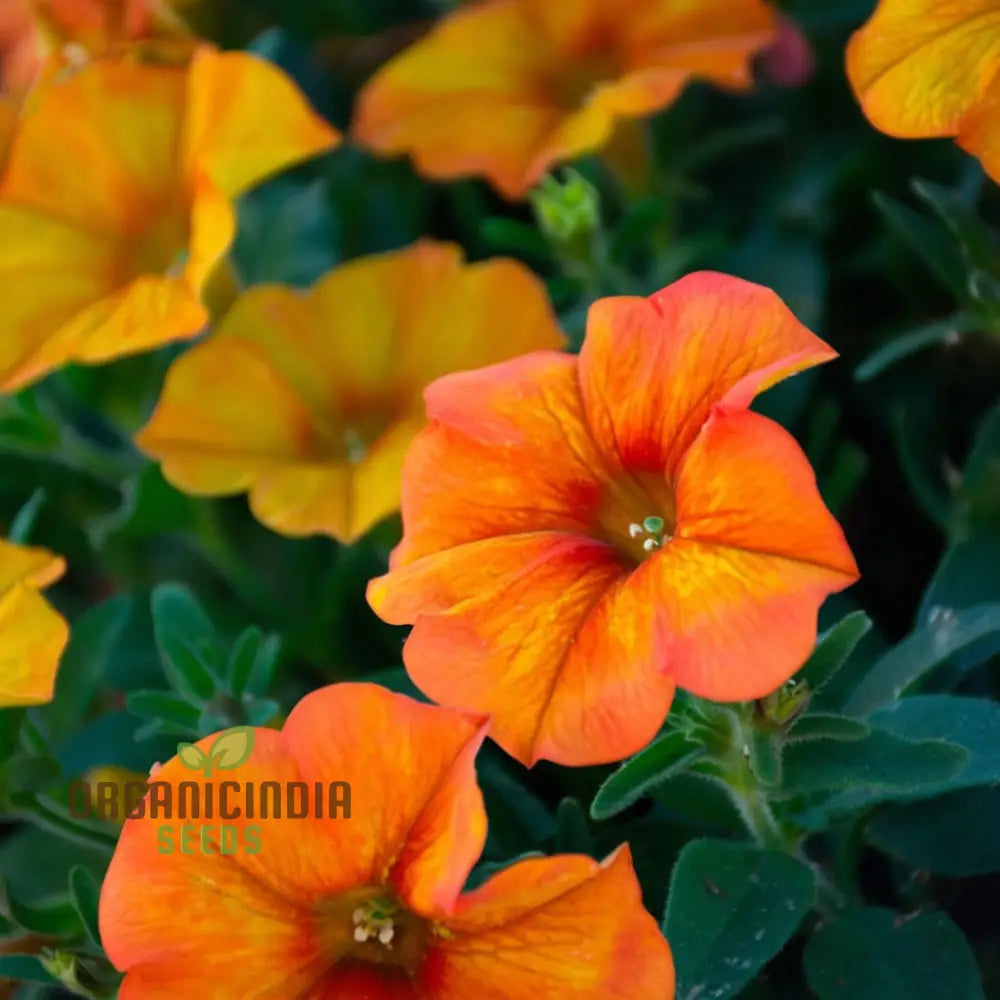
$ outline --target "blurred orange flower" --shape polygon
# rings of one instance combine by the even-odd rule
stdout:
[[[619,119],[644,117],[669,106],[692,79],[703,79],[736,91],[751,87],[751,58],[775,38],[776,14],[761,0],[516,0],[486,0],[460,7],[427,36],[390,62],[369,83],[361,95],[354,130],[359,140],[382,154],[412,153],[421,172],[438,179],[483,173],[509,199],[522,197],[554,164],[604,146]]]
[[[465,265],[459,247],[424,240],[404,250],[355,261],[335,269],[306,293],[282,286],[260,286],[245,293],[212,335],[173,364],[156,412],[136,440],[146,452],[162,462],[165,476],[177,487],[196,494],[219,495],[249,490],[254,515],[274,530],[289,535],[325,534],[350,541],[399,508],[401,467],[405,450],[425,422],[422,390],[439,375],[505,360],[532,349],[562,347],[563,339],[542,283],[525,267],[510,259]]]
[[[82,55],[104,55],[122,43],[154,38],[173,38],[184,34],[183,22],[173,11],[173,0],[4,0],[0,7],[0,89],[21,97],[40,75],[47,55],[53,55],[57,63],[77,60]]]
[[[42,88],[37,105],[23,115],[16,128],[0,187],[0,390],[11,392],[69,362],[97,363],[197,334],[208,319],[203,297],[206,281],[229,247],[236,227],[232,200],[266,176],[336,145],[337,133],[311,111],[292,82],[279,69],[253,55],[197,50],[187,66],[152,66],[125,59],[99,61]]]
[[[59,661],[68,640],[69,632],[66,622],[38,592],[61,577],[65,571],[65,561],[44,549],[20,546],[0,539],[0,641],[2,645],[0,656],[0,707],[40,704],[51,700]]]
[[[238,816],[187,824],[161,815],[127,820],[103,886],[100,907],[101,936],[109,958],[125,974],[120,1000],[174,1000],[177,996],[320,1000],[469,1000],[474,997],[531,1000],[673,999],[674,979],[670,950],[643,904],[626,847],[602,864],[581,855],[520,861],[468,894],[461,892],[485,842],[487,821],[475,774],[475,756],[486,731],[477,717],[420,703],[369,684],[340,684],[308,694],[292,712],[282,731],[255,729],[251,757],[240,768],[202,777],[174,758],[157,771],[152,783],[169,787],[176,808],[179,782],[213,788]],[[244,807],[249,785],[259,790],[265,782],[276,782],[282,803],[294,782],[305,785],[309,805],[304,818],[249,818]],[[332,782],[349,782],[349,818],[339,786],[337,810],[330,810],[326,788]],[[210,737],[197,745],[207,753]]]
[[[409,451],[403,474],[403,541],[393,554],[389,574],[370,583],[369,603],[389,623],[415,623],[403,653],[411,678],[431,699],[492,715],[491,737],[526,765],[543,758],[574,766],[619,759],[645,746],[662,724],[677,685],[701,697],[721,701],[753,699],[775,690],[801,667],[815,642],[817,609],[824,597],[854,582],[858,572],[841,530],[820,500],[811,468],[794,439],[775,422],[747,410],[755,394],[793,373],[835,357],[833,350],[798,323],[773,292],[728,276],[699,272],[648,298],[608,298],[593,305],[580,358],[540,352],[477,372],[444,377],[426,391],[429,425]]]
[[[996,0],[963,0],[947,4],[933,0],[882,0],[870,20],[852,37],[847,52],[847,74],[868,119],[880,130],[898,138],[954,137],[961,147],[978,158],[994,180],[1000,182],[1000,6]]]

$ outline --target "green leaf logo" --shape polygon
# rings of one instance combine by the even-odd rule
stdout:
[[[244,764],[251,755],[254,743],[254,730],[252,726],[239,726],[221,732],[210,746],[207,754],[194,744],[181,742],[178,746],[178,756],[182,764],[190,769],[203,771],[205,777],[210,777],[214,770],[232,770]]]
[[[209,751],[209,763],[205,772],[207,777],[211,772],[212,768],[220,770],[231,770],[240,766],[248,760],[252,752],[254,743],[254,729],[250,726],[240,726],[222,732],[214,741]]]
[[[178,745],[177,755],[183,765],[188,768],[194,770],[202,770],[208,762],[208,757],[201,749],[192,743],[183,742]]]

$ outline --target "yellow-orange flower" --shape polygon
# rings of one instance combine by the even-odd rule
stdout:
[[[518,199],[554,165],[603,146],[619,119],[640,118],[669,106],[689,82],[699,78],[736,91],[751,86],[751,58],[775,38],[776,16],[764,0],[526,0],[485,0],[460,7],[427,36],[385,66],[362,91],[354,131],[361,142],[384,154],[411,153],[423,174],[440,179],[483,173],[507,198]]]
[[[399,507],[401,467],[405,450],[424,423],[423,389],[439,375],[508,359],[531,349],[562,347],[563,340],[542,284],[527,268],[509,259],[465,265],[458,246],[423,241],[407,249],[351,262],[332,271],[306,293],[279,286],[258,286],[243,295],[216,331],[172,365],[157,410],[136,442],[162,463],[165,476],[177,487],[196,494],[220,495],[249,490],[254,515],[274,530],[291,535],[322,533],[350,541]]]
[[[761,698],[791,678],[816,642],[817,609],[826,596],[854,582],[858,572],[842,532],[817,493],[814,474],[794,439],[776,423],[747,409],[756,394],[789,375],[835,357],[829,346],[802,327],[773,292],[729,276],[701,272],[682,279],[650,298],[609,298],[593,305],[580,358],[543,351],[483,370],[444,377],[426,390],[429,425],[412,445],[403,470],[403,540],[392,556],[389,574],[369,584],[370,605],[388,622],[414,625],[403,653],[416,685],[436,701],[492,715],[491,737],[525,764],[543,758],[576,765],[617,760],[645,746],[663,722],[676,686],[715,701]]]
[[[867,117],[879,130],[900,138],[954,137],[960,146],[979,159],[992,178],[1000,183],[1000,4],[995,0],[959,0],[945,4],[935,0],[882,0],[871,18],[852,38],[847,51],[847,69],[851,83]]]
[[[40,594],[39,590],[56,581],[65,571],[64,560],[43,549],[16,545],[0,539],[0,671],[0,707],[32,705],[51,701],[59,661],[68,640],[69,632],[65,621]]]
[[[183,66],[145,65],[130,59],[99,61],[44,86],[35,105],[18,121],[0,188],[0,390],[12,391],[68,362],[96,363],[199,333],[208,318],[202,295],[208,277],[229,248],[235,229],[234,198],[271,173],[334,146],[337,134],[310,110],[292,82],[280,70],[256,56],[202,48]]]
[[[540,857],[516,863],[465,895],[463,887],[484,845],[487,821],[475,774],[475,756],[486,732],[481,718],[417,702],[369,684],[341,684],[311,693],[292,711],[282,731],[256,729],[249,762],[205,777],[174,757],[154,774],[144,817],[127,820],[105,880],[100,903],[100,930],[108,957],[125,974],[120,1000],[171,1000],[183,996],[224,1000],[473,1000],[649,1000],[673,1000],[674,974],[669,948],[643,904],[626,847],[602,864],[583,856]],[[288,791],[297,782],[301,818],[247,815],[247,800],[259,804],[265,782],[274,782],[283,811],[292,800]],[[179,816],[180,782],[211,790],[217,809],[213,818]],[[169,789],[172,813],[152,815],[151,802],[167,803]],[[335,808],[330,808],[329,783],[349,783],[336,789]],[[197,744],[207,755],[214,739]]]

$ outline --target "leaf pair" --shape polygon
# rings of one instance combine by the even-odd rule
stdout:
[[[209,748],[207,753],[195,744],[183,742],[178,745],[178,756],[182,764],[192,770],[202,771],[205,777],[210,777],[215,770],[232,770],[244,764],[252,754],[254,742],[254,729],[250,726],[242,726],[229,729],[219,734]]]

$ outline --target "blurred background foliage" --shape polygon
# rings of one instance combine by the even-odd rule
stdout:
[[[510,205],[477,180],[438,185],[419,178],[406,161],[377,161],[352,144],[261,187],[243,200],[234,258],[243,284],[277,280],[305,287],[337,262],[408,244],[424,234],[461,243],[471,259],[516,255],[545,278],[568,334],[579,344],[589,302],[603,294],[649,294],[690,269],[718,269],[771,286],[842,358],[768,392],[758,406],[795,432],[816,469],[822,494],[843,524],[862,571],[862,582],[824,608],[823,628],[862,608],[874,624],[822,695],[829,712],[848,708],[873,663],[912,633],[901,658],[927,667],[912,677],[925,696],[941,692],[995,699],[1000,648],[1000,241],[1000,191],[950,142],[900,142],[879,134],[864,120],[842,70],[845,41],[872,11],[866,0],[792,0],[781,7],[806,35],[811,51],[794,86],[782,85],[766,59],[755,92],[737,97],[694,85],[640,137],[624,134],[607,155],[578,162],[541,204]],[[177,493],[129,441],[150,413],[176,347],[94,369],[67,369],[0,405],[0,520],[11,535],[65,554],[71,571],[51,595],[75,626],[54,704],[34,711],[0,713],[0,743],[14,754],[0,772],[0,793],[19,820],[0,829],[0,858],[10,933],[51,942],[87,923],[88,901],[114,838],[105,826],[68,825],[60,805],[67,779],[108,764],[140,771],[172,754],[177,740],[239,722],[268,723],[318,684],[364,677],[413,694],[399,662],[403,631],[382,625],[364,604],[365,581],[380,572],[401,529],[393,518],[351,548],[323,539],[295,541],[270,533],[251,518],[244,499],[204,501]],[[988,782],[867,805],[863,823],[823,821],[830,864],[850,865],[855,891],[870,907],[820,928],[803,952],[800,938],[738,995],[750,1000],[817,995],[879,1000],[976,997],[975,956],[987,996],[1000,996],[1000,878],[998,774]],[[741,821],[723,794],[691,773],[672,777],[607,821],[591,820],[588,807],[611,768],[523,770],[490,744],[480,759],[491,822],[487,866],[537,849],[605,852],[629,839],[650,909],[662,913],[675,859],[696,837],[737,835]],[[373,70],[454,5],[448,0],[220,0],[197,5],[194,21],[223,46],[249,47],[288,69],[321,112],[347,130],[355,91]],[[796,913],[795,873],[759,869],[735,848],[729,866],[702,872],[694,849],[677,875],[676,898],[710,882],[724,895],[745,891],[750,873],[774,881]],[[907,913],[905,949],[876,956],[892,991],[866,971],[867,990],[823,979],[853,941],[880,942],[892,913]],[[942,947],[959,959],[951,980],[935,969],[888,973]],[[41,980],[19,996],[51,993],[52,969],[0,963],[0,973]],[[164,639],[177,627],[204,640],[187,659]],[[982,751],[996,756],[1000,725],[993,716],[982,731]],[[699,935],[683,926],[670,936],[677,954]],[[735,995],[709,983],[703,998]],[[82,963],[73,976],[107,975]],[[760,903],[741,897],[743,919]],[[600,225],[586,222],[596,203]]]

